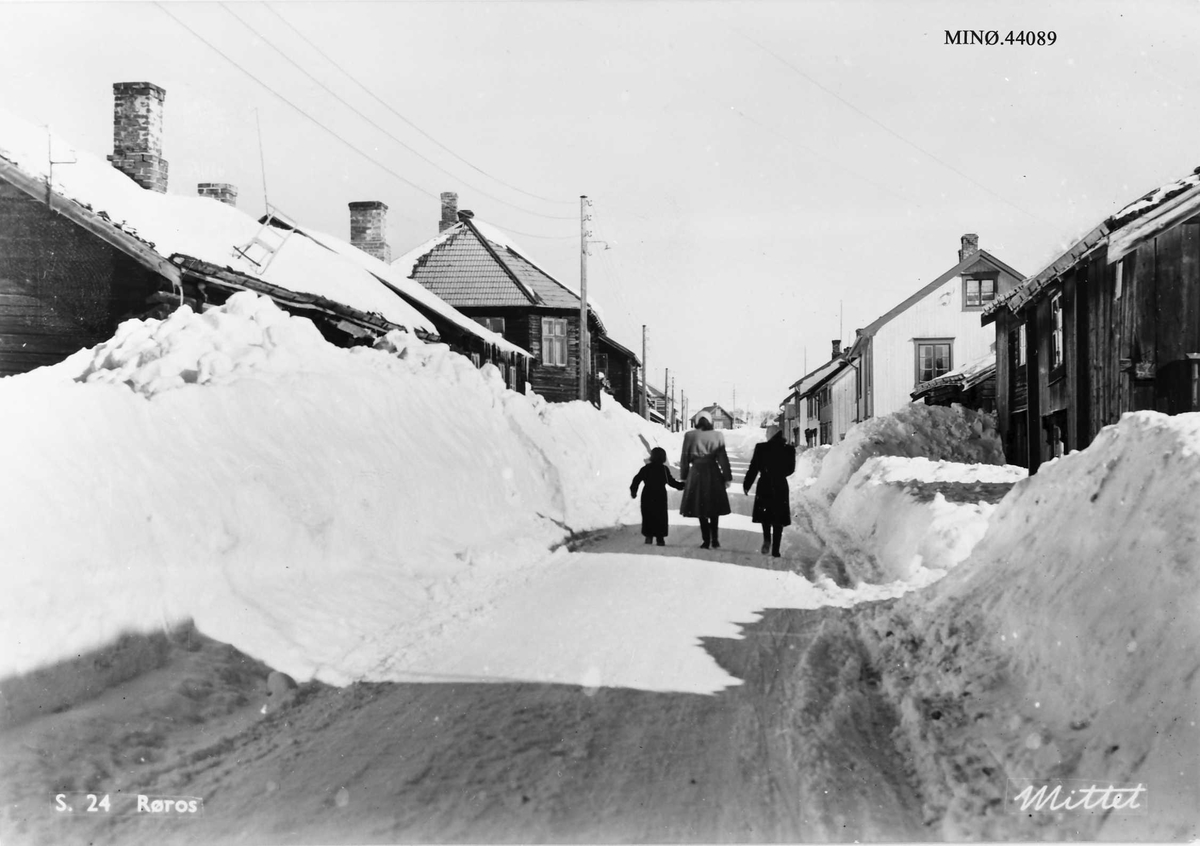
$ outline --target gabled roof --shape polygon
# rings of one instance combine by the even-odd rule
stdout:
[[[596,342],[610,347],[639,366],[641,363],[639,358],[633,352],[605,334],[601,334],[596,337]]]
[[[395,267],[455,307],[490,307],[535,306],[556,309],[580,309],[580,297],[536,264],[509,239],[491,227],[471,218],[464,218],[434,238],[394,261]],[[602,332],[604,328],[594,303],[589,302],[589,308]]]
[[[695,419],[696,416],[702,412],[708,412],[713,415],[719,412],[731,420],[735,419],[734,415],[726,410],[718,404],[714,403],[698,410],[693,414],[691,419]]]
[[[1095,249],[1108,244],[1107,261],[1112,263],[1128,253],[1139,243],[1200,211],[1200,168],[1196,168],[1192,174],[1159,187],[1124,207],[1095,227],[1039,272],[1029,277],[1003,297],[999,298],[983,312],[981,322],[988,325],[999,311],[1004,308],[1016,312]]]
[[[791,385],[794,390],[797,399],[803,399],[824,385],[834,376],[849,365],[848,361],[842,357],[830,359]]]
[[[944,273],[866,326],[856,331],[858,338],[868,338],[874,336],[881,327],[956,276],[966,272],[979,272],[978,267],[980,261],[985,260],[996,269],[1008,274],[1017,279],[1022,279],[1023,275],[985,250],[981,249],[959,262]],[[851,353],[855,354],[860,345],[857,339]]]

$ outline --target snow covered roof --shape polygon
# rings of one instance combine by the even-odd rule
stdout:
[[[956,386],[966,390],[986,380],[995,373],[996,359],[994,349],[937,378],[920,383],[911,395],[915,400],[938,388],[952,386]]]
[[[272,286],[299,294],[324,298],[368,314],[377,314],[392,325],[436,336],[437,328],[414,303],[509,353],[529,354],[488,331],[392,269],[336,237],[299,229],[305,237],[291,237],[277,252],[264,273],[234,250],[256,238],[264,226],[254,217],[207,197],[166,194],[145,190],[100,157],[74,149],[60,137],[0,110],[0,176],[27,190],[37,183],[44,185],[52,170],[52,188],[58,211],[89,221],[89,229],[104,237],[103,228],[121,238],[104,238],[124,249],[142,245],[146,254],[166,260],[179,254],[257,278]]]
[[[847,361],[841,357],[827,361],[794,383],[790,387],[794,389],[796,398],[801,399],[805,397],[842,369],[849,366]]]
[[[1123,207],[1090,231],[1037,273],[1025,279],[1021,284],[986,308],[981,316],[984,324],[992,322],[999,310],[1006,308],[1015,312],[1095,249],[1104,245],[1108,246],[1106,261],[1111,264],[1135,248],[1137,244],[1189,217],[1200,209],[1200,168],[1196,168],[1192,174],[1159,187]]]

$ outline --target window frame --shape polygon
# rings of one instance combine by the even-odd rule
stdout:
[[[505,332],[506,324],[506,319],[503,317],[481,316],[475,316],[474,320],[488,330],[503,337]]]
[[[949,337],[933,338],[914,338],[914,387],[950,372],[954,370],[954,353],[953,344],[954,338]],[[947,348],[947,367],[943,373],[936,373],[928,379],[922,379],[921,356],[921,350],[923,346],[935,347],[944,344]],[[936,356],[936,349],[934,355]]]
[[[552,317],[541,317],[541,340],[540,363],[547,367],[566,368],[569,363],[568,336],[568,323],[567,318]],[[561,328],[561,333],[550,332],[547,328],[554,329]],[[560,352],[562,356],[556,355],[547,355],[552,352]],[[556,360],[561,357],[561,361]]]
[[[972,274],[963,276],[962,299],[963,311],[981,311],[996,301],[998,294],[998,273],[990,273],[988,274]],[[977,295],[977,302],[971,302],[971,283],[976,283],[978,288]],[[990,281],[991,285],[990,297],[984,297],[983,284]]]
[[[1048,334],[1049,354],[1049,379],[1052,381],[1062,376],[1065,372],[1065,351],[1064,342],[1065,312],[1062,302],[1063,298],[1061,290],[1050,296],[1049,305],[1050,330]]]

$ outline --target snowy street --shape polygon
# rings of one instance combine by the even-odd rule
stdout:
[[[436,684],[392,683],[316,689],[304,701],[247,729],[234,747],[213,738],[241,725],[236,714],[214,721],[201,736],[137,788],[152,793],[184,792],[206,796],[205,818],[170,828],[172,842],[215,843],[238,835],[254,842],[345,842],[433,840],[590,842],[764,840],[768,841],[905,840],[922,837],[919,807],[890,738],[896,718],[878,695],[878,673],[870,668],[847,612],[837,608],[767,610],[759,620],[688,648],[693,660],[710,663],[717,690],[711,694],[651,692],[585,672],[570,685],[495,681],[504,668],[491,666],[487,683],[472,683],[470,667],[448,668]],[[630,559],[633,567],[670,562],[699,570],[711,594],[717,576],[708,571],[797,566],[797,557],[813,562],[822,549],[798,530],[789,533],[789,560],[760,555],[758,527],[735,513],[722,528],[722,550],[700,550],[696,521],[672,525],[668,548],[645,547],[635,525],[600,531],[575,549],[570,579],[613,560]],[[589,656],[587,607],[608,607],[604,589],[619,597],[620,583],[609,576],[579,585],[581,603],[553,609],[547,628],[572,615],[579,649],[545,640],[546,651]],[[613,663],[614,673],[670,668],[680,645],[643,636],[633,614],[625,643],[627,668]],[[505,660],[504,626],[522,628],[498,606],[499,629],[482,628],[457,654],[476,662]],[[113,817],[111,830],[96,830],[97,842],[152,843],[167,829],[133,818]],[[64,736],[70,715],[53,715],[26,727],[33,737]],[[682,613],[660,592],[647,603],[666,615]],[[747,512],[750,501],[733,485],[732,504]],[[9,741],[2,752],[29,759]],[[549,665],[562,666],[561,654],[547,657]],[[88,755],[103,754],[100,740]]]

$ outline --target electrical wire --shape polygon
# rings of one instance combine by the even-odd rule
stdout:
[[[575,201],[549,198],[526,190],[506,182],[482,169],[452,150],[395,109],[363,84],[345,69],[269,4],[263,3],[264,7],[274,15],[323,58],[351,81],[395,116],[443,150],[479,173],[512,190],[532,198],[559,205],[573,205]]]
[[[235,12],[225,3],[220,3],[221,8],[237,20],[258,39],[268,46],[327,93],[366,122],[420,159],[444,174],[458,181],[488,198],[526,214],[553,220],[574,220],[571,216],[546,214],[521,207],[489,193],[478,187],[461,179],[409,145],[345,100],[328,86],[293,59],[284,51]]]
[[[768,48],[736,29],[738,35],[775,59],[796,74],[852,110],[881,128],[891,135],[1002,202],[1025,215],[1046,225],[1057,228],[1054,224],[1024,209],[952,165],[944,161],[934,154],[903,136],[834,91],[828,88],[812,77]]]

